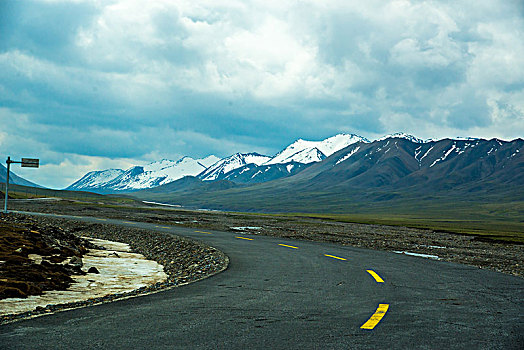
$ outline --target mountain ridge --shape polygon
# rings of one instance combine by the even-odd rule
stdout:
[[[91,191],[101,193],[111,193],[137,190],[159,186],[179,179],[185,176],[192,175],[196,175],[206,169],[206,165],[216,162],[218,158],[214,156],[210,156],[200,159],[195,159],[185,156],[176,161],[165,159],[147,164],[143,166],[135,166],[131,167],[126,170],[118,169],[112,169],[90,172],[66,188],[68,190],[76,190]]]
[[[359,205],[372,206],[382,203],[395,203],[424,199],[431,203],[437,199],[463,201],[474,200],[482,202],[503,201],[524,201],[524,140],[503,141],[496,139],[458,140],[446,139],[424,143],[417,143],[404,138],[393,138],[370,143],[358,142],[345,148],[291,176],[238,188],[208,192],[200,192],[199,196],[183,195],[169,192],[161,193],[162,188],[157,189],[158,194],[150,198],[168,203],[173,202],[184,206],[245,211],[313,211],[318,212],[338,210],[357,209]],[[142,199],[148,197],[139,192],[137,196]]]
[[[350,159],[369,145],[382,143],[386,145],[395,140],[406,140],[418,146],[409,164],[415,162],[420,165],[430,159],[437,164],[445,158],[443,153],[440,158],[427,157],[431,152],[431,145],[446,140],[468,143],[483,142],[489,140],[473,138],[465,138],[433,140],[424,140],[405,133],[398,133],[387,135],[372,141],[358,135],[341,133],[320,141],[308,141],[301,139],[296,140],[272,157],[253,152],[249,153],[237,153],[221,159],[211,156],[197,160],[190,157],[183,157],[177,161],[165,159],[142,166],[132,167],[125,171],[120,169],[112,169],[90,172],[66,189],[85,190],[107,193],[120,192],[129,192],[163,185],[174,181],[186,176],[195,176],[205,181],[227,180],[243,184],[251,184],[267,182],[295,175],[312,165],[320,164],[327,158],[349,147],[349,151],[337,160],[333,166],[338,165]],[[185,171],[173,170],[175,166],[181,167],[186,162],[196,162],[192,168]],[[403,171],[390,164],[392,173]],[[446,149],[453,156],[458,151]],[[514,142],[493,139],[499,142]],[[382,174],[381,178],[386,178],[388,174]],[[113,170],[109,175],[108,170]],[[391,163],[395,160],[387,160]]]

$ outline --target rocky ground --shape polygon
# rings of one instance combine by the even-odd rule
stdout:
[[[11,298],[24,298],[30,295],[40,295],[46,291],[67,289],[73,282],[70,275],[82,275],[86,274],[76,262],[81,260],[82,256],[91,248],[95,248],[92,244],[80,238],[57,227],[43,227],[15,216],[8,218],[1,217],[0,222],[0,280],[0,299]]]
[[[13,209],[39,212],[60,213],[72,215],[101,217],[179,226],[201,229],[208,229],[283,237],[297,239],[327,242],[386,251],[407,252],[437,256],[441,260],[471,265],[523,277],[524,273],[524,244],[502,243],[484,240],[480,237],[443,232],[394,226],[370,225],[333,221],[316,218],[270,215],[257,215],[204,211],[192,211],[180,209],[168,209],[149,206],[137,203],[133,206],[111,206],[100,203],[85,203],[67,200],[57,201],[34,201],[21,200],[9,202]]]
[[[163,266],[168,277],[167,281],[123,294],[111,295],[82,302],[52,305],[22,314],[1,316],[0,324],[19,319],[69,308],[91,305],[150,292],[195,281],[223,270],[227,267],[228,259],[223,253],[213,248],[194,241],[157,232],[116,226],[107,224],[91,224],[73,220],[49,218],[10,213],[0,215],[0,297],[23,297],[29,295],[38,295],[47,290],[64,290],[73,282],[70,275],[87,273],[74,264],[66,264],[73,256],[80,257],[91,248],[99,248],[80,238],[84,236],[126,243],[130,245],[133,251],[144,255],[147,259],[156,261]],[[31,260],[29,254],[36,254],[44,258],[37,263]]]

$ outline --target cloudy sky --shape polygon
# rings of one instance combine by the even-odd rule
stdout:
[[[275,1],[271,0],[57,1],[0,1],[0,6],[0,158],[40,157],[41,169],[14,169],[17,174],[47,187],[64,188],[89,171],[139,165],[163,158],[177,159],[186,154],[195,158],[214,154],[221,157],[237,152],[255,152],[272,155],[296,139],[320,140],[342,132],[359,134],[371,139],[400,130],[425,139],[464,136],[510,139],[524,137],[524,2],[520,0],[380,1],[343,0]]]

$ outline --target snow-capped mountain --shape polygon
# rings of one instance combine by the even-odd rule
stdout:
[[[231,171],[241,167],[245,165],[250,164],[260,165],[266,162],[272,158],[267,156],[256,153],[248,153],[244,154],[240,153],[236,153],[236,154],[220,160],[208,168],[198,175],[199,178],[205,181],[209,181],[221,179],[225,174]]]
[[[429,159],[431,144],[442,141],[465,142],[472,145],[477,141],[487,141],[482,139],[464,138],[437,140],[424,140],[405,133],[394,133],[377,139],[372,142],[365,138],[354,134],[339,134],[320,141],[297,140],[272,157],[267,156],[256,153],[237,153],[222,159],[212,156],[201,159],[195,159],[188,157],[175,161],[165,159],[142,166],[135,166],[125,171],[120,169],[112,169],[90,172],[66,189],[79,190],[87,190],[104,193],[126,191],[132,191],[159,186],[170,183],[185,176],[195,176],[204,181],[212,181],[225,180],[244,184],[265,182],[297,175],[311,166],[329,163],[326,158],[330,158],[334,155],[338,157],[333,166],[337,168],[360,157],[361,152],[370,147],[377,149],[372,152],[379,152],[384,149],[389,152],[390,144],[400,142],[408,141],[413,144],[421,146],[417,160],[422,164]],[[436,164],[443,161],[438,159]]]
[[[385,202],[384,208],[402,203],[415,204],[421,199],[432,206],[435,200],[447,207],[452,207],[455,200],[467,203],[478,201],[483,205],[497,201],[523,202],[524,194],[524,140],[503,141],[498,139],[484,140],[445,139],[421,143],[404,138],[388,138],[380,141],[356,143],[338,151],[320,162],[304,165],[304,169],[290,176],[277,178],[275,167],[279,166],[282,172],[287,172],[283,165],[259,166],[247,166],[229,173],[228,178],[214,182],[193,183],[192,188],[185,186],[183,191],[173,191],[165,185],[157,188],[154,196],[137,194],[143,199],[181,204],[187,206],[240,211],[257,210],[274,211],[323,210],[327,207],[336,210],[346,207],[351,210],[362,205],[371,205],[370,210],[374,210],[375,206]],[[270,183],[251,185],[252,177],[265,176]],[[228,190],[235,183],[243,183],[233,191]],[[209,188],[209,184],[221,184],[215,188]]]
[[[143,166],[135,166],[130,168],[125,171],[120,169],[112,169],[101,171],[94,171],[87,174],[79,180],[67,188],[69,190],[86,190],[99,192],[131,191],[154,187],[168,183],[189,175],[195,176],[207,169],[208,165],[215,162],[220,159],[214,156],[210,156],[202,159],[194,159],[190,157],[184,157],[176,161],[164,159],[160,161],[153,162]]]
[[[301,139],[296,141],[277,154],[270,160],[263,165],[279,164],[283,164],[291,162],[295,162],[307,164],[320,161],[334,153],[348,146],[357,142],[368,142],[370,141],[358,135],[350,134],[339,134],[321,141],[308,141]]]
[[[436,193],[440,190],[453,190],[470,186],[475,190],[484,186],[489,187],[496,183],[511,185],[522,183],[524,162],[523,154],[524,140],[518,139],[509,142],[496,139],[488,140],[474,140],[446,139],[428,142],[416,142],[406,138],[394,137],[367,144],[353,145],[334,154],[323,161],[300,172],[295,178],[313,188],[312,179],[321,188],[344,186],[355,188],[375,188],[391,186],[396,190],[400,188],[407,188]]]
[[[142,167],[138,166],[128,169],[124,174],[113,180],[108,185],[113,189],[119,191],[134,190],[154,187],[168,183],[189,175],[195,176],[207,168],[198,161],[189,157],[184,157],[177,161],[174,161],[165,159],[160,161],[151,163]]]
[[[92,171],[86,174],[80,179],[68,187],[67,189],[78,190],[82,190],[86,189],[91,190],[104,188],[110,182],[116,178],[124,173],[125,171],[121,169],[106,169],[108,170],[96,171]]]
[[[321,141],[308,141],[301,139],[296,141],[277,154],[273,157],[263,156],[255,153],[243,154],[238,153],[223,159],[215,164],[198,176],[201,179],[205,181],[226,180],[242,183],[256,183],[274,180],[278,178],[291,176],[306,168],[307,165],[319,162],[335,152],[357,142],[369,142],[367,139],[353,134],[339,134]]]

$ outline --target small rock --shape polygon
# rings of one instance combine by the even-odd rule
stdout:
[[[94,267],[90,267],[87,272],[87,273],[91,273],[98,274],[100,273],[98,269],[97,268],[93,266]]]
[[[22,248],[19,248],[14,251],[17,253],[22,253]]]
[[[69,265],[75,266],[77,267],[81,267],[83,266],[83,262],[82,259],[76,256],[73,256],[69,261]]]

